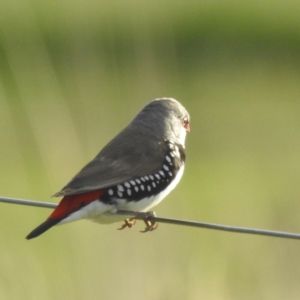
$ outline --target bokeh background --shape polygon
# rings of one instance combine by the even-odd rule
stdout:
[[[0,195],[45,201],[60,201],[50,197],[64,185],[117,133],[121,130],[148,101],[161,96],[174,97],[183,103],[191,114],[191,132],[186,139],[187,163],[184,177],[176,190],[154,210],[161,216],[239,226],[300,232],[300,5],[298,1],[165,1],[97,1],[1,0],[0,8]],[[26,241],[25,236],[51,213],[49,209],[0,204],[0,299],[212,299],[300,299],[300,245],[298,241],[221,232],[160,224],[159,229],[151,234],[139,234],[144,224],[140,223],[130,230],[116,231],[117,224],[99,226],[85,220],[55,228],[34,240]]]

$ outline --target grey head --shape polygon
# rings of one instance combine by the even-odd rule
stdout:
[[[145,131],[150,132],[158,139],[171,140],[184,146],[186,132],[190,130],[189,125],[190,117],[187,111],[177,100],[170,98],[160,98],[152,101],[143,108],[137,115],[133,120],[129,126],[138,127],[144,128]]]
[[[166,149],[166,145],[165,141],[171,141],[180,145],[184,148],[186,133],[189,129],[190,116],[184,107],[177,101],[171,98],[160,98],[152,101],[145,106],[136,116],[128,126],[124,129],[102,149],[98,155],[89,163],[59,192],[53,196],[63,196],[82,193],[105,188],[136,178],[155,173],[162,167],[162,163],[165,157]]]

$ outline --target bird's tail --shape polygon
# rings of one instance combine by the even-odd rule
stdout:
[[[25,239],[31,239],[36,237],[40,235],[55,225],[62,221],[65,223],[66,218],[73,213],[79,210],[83,207],[100,198],[105,191],[104,189],[92,191],[80,194],[69,195],[64,197],[46,221],[33,230]]]
[[[26,239],[28,239],[28,240],[36,237],[40,235],[51,228],[52,227],[61,221],[61,219],[47,219],[46,221],[41,224],[27,235]]]

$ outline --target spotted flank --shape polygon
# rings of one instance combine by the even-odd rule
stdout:
[[[131,179],[128,181],[119,184],[115,186],[110,187],[105,194],[101,197],[101,201],[105,203],[110,205],[115,204],[117,200],[123,199],[129,202],[134,202],[160,194],[175,178],[180,168],[184,165],[185,159],[185,155],[184,150],[182,146],[166,140],[167,145],[166,149],[165,158],[162,163],[160,169],[156,173],[152,174],[148,174],[141,177]]]

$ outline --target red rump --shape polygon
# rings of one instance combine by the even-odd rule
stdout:
[[[92,202],[101,197],[105,191],[105,190],[101,189],[103,190],[98,190],[80,194],[70,195],[64,197],[53,212],[48,218],[48,220],[52,219],[62,219],[69,215],[70,214],[78,210],[82,207],[87,205]]]

